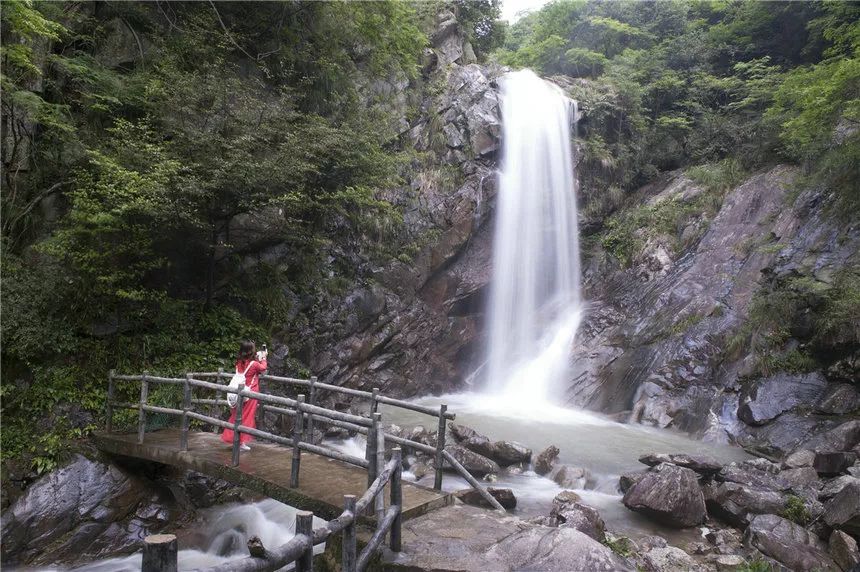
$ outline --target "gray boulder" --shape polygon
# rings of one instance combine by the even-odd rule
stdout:
[[[622,473],[619,478],[619,487],[622,493],[626,493],[633,485],[644,477],[648,472],[648,470],[642,470],[640,471],[635,471]]]
[[[788,488],[786,483],[778,476],[778,466],[774,469],[767,465],[744,462],[742,463],[732,463],[724,467],[716,476],[716,480],[726,482],[732,482],[752,487],[769,490],[781,490]]]
[[[854,481],[844,487],[824,505],[824,520],[827,525],[833,528],[840,529],[854,535],[860,535],[860,481]]]
[[[529,524],[516,517],[501,517],[496,513],[469,506],[460,505],[441,508],[410,520],[404,526],[410,531],[409,549],[396,556],[396,567],[411,570],[479,570],[483,571],[528,570],[547,572],[596,571],[632,571],[636,568],[601,543],[571,527],[552,527]]]
[[[2,558],[4,566],[30,562],[48,552],[50,561],[108,554],[134,546],[141,541],[146,530],[159,530],[174,516],[169,509],[161,505],[146,482],[119,468],[76,455],[69,464],[44,476],[29,487],[3,515],[0,524],[2,539]],[[183,495],[190,503],[193,491],[189,490]]]
[[[654,548],[647,552],[643,557],[644,569],[650,572],[686,572],[700,568],[699,564],[689,555],[681,549],[671,546]]]
[[[519,463],[528,463],[531,459],[531,450],[520,444],[514,442],[502,441],[491,442],[489,438],[466,426],[451,423],[450,428],[453,435],[460,445],[478,454],[493,460],[503,467]]]
[[[851,451],[836,451],[834,452],[816,452],[813,468],[820,474],[825,475],[836,475],[844,472],[856,462],[858,455]]]
[[[564,491],[553,499],[553,506],[550,516],[557,526],[573,528],[600,542],[605,542],[605,524],[598,511],[592,507],[581,503],[575,493],[571,496],[572,491]]]
[[[817,452],[829,452],[852,451],[860,442],[860,420],[853,420],[841,424],[830,430],[811,438],[803,444],[804,448],[810,448]]]
[[[742,396],[741,404],[738,410],[738,416],[741,420],[750,425],[762,425],[774,419],[784,412],[788,411],[799,405],[813,403],[822,397],[827,387],[827,382],[823,375],[817,372],[803,375],[782,373],[758,380]]]
[[[819,500],[825,501],[837,495],[844,488],[848,485],[854,483],[860,484],[860,480],[850,475],[844,475],[825,481],[818,495]]]
[[[794,451],[783,460],[783,467],[791,469],[805,467],[811,467],[815,459],[815,454],[813,451],[806,449],[799,449],[801,450]]]
[[[843,571],[847,572],[852,569],[860,563],[860,550],[855,539],[841,531],[835,530],[831,534],[829,540],[829,553],[833,559]]]
[[[728,523],[741,528],[747,526],[751,518],[756,515],[778,513],[784,509],[786,502],[786,496],[778,492],[748,486],[736,483],[726,482],[704,487],[707,510],[710,514]]]
[[[830,387],[816,405],[817,412],[829,415],[842,415],[856,411],[860,408],[860,394],[851,384],[835,384]]]
[[[584,489],[591,478],[591,473],[587,468],[575,467],[568,465],[561,465],[554,470],[551,474],[553,481],[563,488],[570,489]]]
[[[828,554],[825,546],[819,538],[804,528],[790,521],[775,515],[757,515],[752,518],[744,536],[744,540],[747,545],[758,550],[789,568],[796,571],[830,570],[835,568],[835,563]]]
[[[813,467],[801,467],[797,468],[783,470],[780,474],[780,479],[792,488],[799,488],[814,483],[818,481],[818,473]]]
[[[497,441],[493,444],[492,451],[492,458],[502,466],[507,466],[519,463],[529,463],[532,455],[532,451],[519,443],[506,441]]]
[[[639,462],[652,467],[662,463],[670,463],[693,470],[704,475],[711,475],[720,471],[723,465],[712,458],[707,456],[698,456],[683,454],[670,454],[650,453],[639,458]]]
[[[476,476],[482,477],[486,475],[496,473],[501,470],[498,464],[491,460],[460,445],[446,445],[445,450],[453,456],[467,471]]]
[[[675,527],[690,527],[703,523],[706,517],[705,500],[695,472],[689,469],[666,463],[662,463],[652,469],[626,492],[623,498],[623,503],[627,508],[644,514],[667,525]]]
[[[551,445],[537,455],[534,464],[534,470],[539,475],[546,475],[551,471],[556,460],[560,452],[557,446]]]
[[[517,504],[517,500],[511,488],[487,487],[487,491],[492,496],[507,510],[512,510],[516,508]],[[465,504],[487,508],[493,508],[490,504],[478,491],[473,488],[458,491],[454,493],[456,497],[460,499]]]

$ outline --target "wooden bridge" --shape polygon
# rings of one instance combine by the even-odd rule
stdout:
[[[302,510],[297,513],[296,536],[283,547],[216,567],[212,571],[275,570],[295,561],[297,571],[313,569],[312,547],[343,531],[342,566],[345,572],[365,569],[388,535],[391,551],[401,551],[400,531],[401,521],[452,503],[452,496],[441,491],[444,464],[460,474],[497,510],[505,510],[445,448],[446,421],[455,417],[444,404],[435,409],[381,395],[377,389],[369,392],[320,383],[316,380],[263,375],[260,382],[299,386],[310,395],[298,394],[295,399],[226,385],[231,375],[222,372],[188,373],[182,379],[148,375],[118,375],[111,370],[108,388],[106,431],[93,434],[95,446],[108,453],[166,464],[211,475],[258,492]],[[439,428],[435,447],[385,433],[378,403],[409,409],[435,417]],[[314,426],[320,422],[366,436],[366,449],[363,458],[345,454],[313,442]],[[258,400],[261,409],[292,418],[292,430],[289,436],[242,426],[243,403],[248,399]],[[401,481],[402,448],[434,456],[436,471],[433,489]],[[170,535],[156,535],[145,542],[143,560],[144,570],[175,570],[177,545]],[[370,400],[370,418],[316,406],[319,393],[328,391]],[[150,385],[180,386],[174,398],[182,403],[171,407],[149,403]],[[116,409],[137,410],[137,431],[133,433],[114,432],[114,418]],[[178,417],[180,427],[147,432],[147,413]],[[360,521],[375,524],[375,531],[364,550],[357,555],[355,528]],[[211,409],[228,406],[222,394],[237,393],[235,424],[223,420]],[[117,384],[140,383],[139,399],[135,402],[117,401]],[[269,443],[256,443],[250,452],[240,450],[240,435],[244,432]],[[310,530],[313,514],[330,521],[318,530]],[[219,431],[226,428],[234,430],[232,444],[221,442]],[[212,427],[216,433],[192,430],[191,426]],[[201,391],[215,394],[214,398],[194,398]],[[386,443],[395,445],[386,460]],[[196,410],[208,406],[209,415]]]

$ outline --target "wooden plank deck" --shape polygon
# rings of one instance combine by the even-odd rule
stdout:
[[[188,451],[184,452],[179,449],[179,430],[166,429],[145,434],[144,444],[137,444],[137,434],[124,434],[97,432],[91,436],[96,446],[107,453],[157,462],[195,471],[222,479],[252,490],[299,509],[312,511],[321,518],[332,519],[343,511],[343,495],[352,494],[360,497],[367,488],[367,474],[364,469],[304,451],[301,455],[301,469],[299,475],[299,488],[289,488],[292,448],[258,442],[253,443],[251,451],[242,453],[238,467],[231,467],[231,447],[220,440],[219,434],[202,432],[188,432]],[[453,496],[405,481],[403,485],[403,519],[413,518],[434,509],[453,504]],[[387,507],[389,495],[386,488],[385,498]]]

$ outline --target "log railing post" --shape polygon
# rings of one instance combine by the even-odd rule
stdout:
[[[181,422],[180,433],[180,447],[181,451],[188,451],[188,442],[189,422],[188,413],[191,408],[191,386],[189,382],[191,374],[186,372],[183,387],[183,397]]]
[[[265,413],[266,411],[266,403],[258,400],[258,405],[259,413],[255,414],[260,421],[258,425],[260,429],[267,430],[268,426],[266,423]],[[258,377],[258,386],[256,392],[261,393],[265,393],[264,388],[263,380],[261,379],[263,376],[261,373]]]
[[[106,432],[111,434],[113,427],[113,410],[114,394],[115,390],[114,385],[114,380],[115,370],[111,369],[109,372],[109,380],[106,403]]]
[[[294,417],[293,434],[293,448],[291,472],[290,485],[291,488],[297,488],[299,485],[299,476],[301,455],[300,444],[302,436],[303,422],[303,407],[305,396],[301,394],[297,396],[296,412]]]
[[[177,572],[178,568],[178,545],[176,536],[172,534],[156,534],[145,537],[144,541],[141,564],[141,572]]]
[[[394,519],[390,532],[389,544],[390,548],[393,552],[400,552],[402,544],[401,537],[402,516],[403,508],[401,475],[402,477],[402,452],[400,447],[395,447],[392,451],[392,459],[395,460],[395,468],[390,480],[390,499],[389,506],[398,505],[400,509]]]
[[[370,486],[376,478],[377,474],[376,459],[376,419],[373,414],[371,417],[372,424],[367,433],[366,438],[366,445],[365,460],[368,461],[368,468],[367,485]]]
[[[378,410],[379,401],[378,403],[379,388],[372,388],[372,399],[370,412],[372,417]]]
[[[376,435],[376,457],[377,479],[385,466],[385,452],[384,429],[381,419],[382,413],[374,413],[373,416],[375,421]],[[377,522],[377,527],[381,526],[385,514],[384,499],[384,489],[375,496],[375,510]]]
[[[148,396],[148,380],[147,382],[148,372],[144,371],[142,376],[141,385],[141,390],[139,404],[138,429],[138,443],[144,443],[144,436],[146,428],[146,413],[143,407],[146,405]]]
[[[240,427],[242,422],[243,404],[244,397],[243,397],[242,393],[245,387],[244,383],[240,383],[238,386],[237,402],[235,412],[233,429],[232,454],[232,466],[238,466],[240,461],[240,454],[241,438]]]
[[[356,536],[356,525],[357,515],[355,514],[356,502],[356,495],[344,495],[344,510],[350,512],[352,515],[350,522],[343,530],[342,546],[342,572],[356,572],[356,551],[357,547]]]
[[[435,472],[434,489],[441,490],[442,485],[444,461],[442,453],[444,451],[446,438],[446,419],[445,415],[447,410],[447,404],[442,404],[440,407],[438,424],[437,439],[435,462],[436,467]]]
[[[307,536],[310,541],[308,546],[302,554],[296,561],[295,572],[312,572],[313,568],[313,513],[306,511],[297,511],[295,521],[295,534]]]
[[[310,383],[309,388],[308,399],[310,405],[316,405],[315,386],[318,379],[317,376],[311,376],[309,382]],[[314,440],[314,419],[313,415],[308,415],[307,434],[306,440],[313,444]]]
[[[208,408],[209,410],[210,417],[221,419],[222,412],[216,404],[210,404]],[[223,368],[218,368],[216,379],[216,383],[221,384],[222,377],[224,372]],[[220,429],[217,425],[213,425],[211,430],[215,433],[218,433]],[[215,398],[216,402],[220,397],[220,393],[216,393]]]

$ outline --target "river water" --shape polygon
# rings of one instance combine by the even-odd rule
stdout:
[[[499,396],[483,393],[462,393],[418,399],[419,404],[434,406],[444,402],[456,416],[455,422],[469,426],[495,440],[515,441],[529,447],[536,454],[551,444],[561,449],[558,462],[588,469],[592,475],[591,482],[576,490],[585,503],[598,509],[609,530],[634,537],[657,534],[678,542],[691,540],[699,534],[698,530],[678,531],[661,526],[629,510],[622,505],[618,481],[621,472],[644,469],[638,458],[647,453],[677,453],[706,454],[724,463],[751,458],[743,450],[733,446],[697,441],[677,432],[615,422],[598,414],[582,410],[565,408],[535,401],[519,404],[511,402],[506,395]],[[553,497],[564,489],[551,480],[529,470],[520,474],[502,473],[495,482],[485,484],[512,488],[518,500],[516,514],[524,518],[549,514]],[[421,425],[435,431],[435,418],[398,408],[382,405],[383,421],[406,427]],[[447,473],[443,481],[443,488],[450,491],[469,487],[465,480]],[[426,476],[418,484],[433,486],[432,476]]]
[[[199,521],[194,524],[194,534],[178,534],[181,549],[178,554],[179,570],[189,570],[217,565],[228,561],[248,557],[247,540],[257,535],[265,547],[272,549],[285,544],[295,535],[294,525],[296,509],[271,499],[246,504],[232,503],[201,510]],[[126,557],[107,559],[83,565],[72,570],[84,572],[138,572],[141,568],[141,552]],[[324,525],[326,521],[314,517],[314,528]],[[324,543],[315,547],[315,553],[321,553],[325,547]]]

